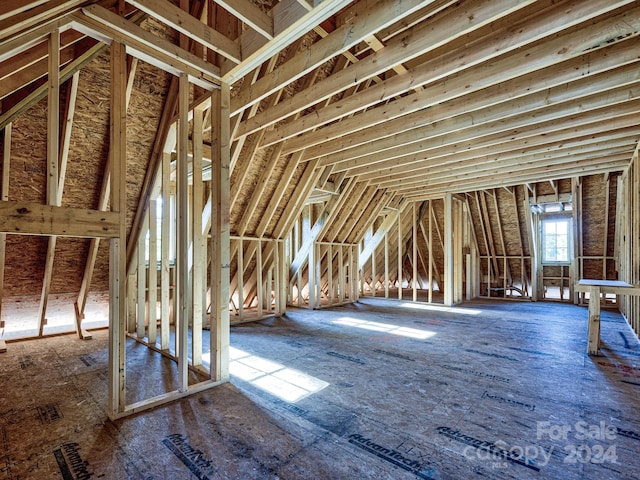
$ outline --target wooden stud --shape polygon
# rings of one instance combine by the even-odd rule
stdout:
[[[432,221],[434,213],[433,210],[433,200],[429,200],[428,206],[429,210],[428,239],[429,261],[429,265],[428,280],[429,285],[428,302],[431,303],[433,302],[433,268],[435,260],[433,253],[433,236]]]
[[[169,349],[170,335],[170,315],[171,295],[172,287],[170,279],[170,230],[173,226],[171,223],[171,197],[170,192],[171,156],[167,153],[162,154],[161,175],[162,179],[161,184],[162,217],[161,226],[161,271],[160,275],[161,295],[160,301],[161,307],[161,319],[160,326],[161,330],[160,347],[163,351]]]
[[[453,223],[453,202],[452,195],[449,193],[445,195],[444,208],[444,255],[445,259],[444,278],[444,306],[452,306],[454,302],[454,246],[453,242],[454,238]]]
[[[146,253],[146,237],[148,230],[148,213],[144,220],[142,228],[142,233],[139,238],[137,250],[137,317],[137,328],[136,330],[138,339],[141,339],[146,335],[146,288],[147,284]]]
[[[90,287],[98,252],[99,242],[99,238],[92,238],[90,244],[81,285],[75,306],[76,314],[76,322],[79,326],[84,316],[84,311]],[[98,210],[107,210],[110,193],[110,171],[111,151],[112,146],[110,145],[104,172],[98,204]],[[127,85],[125,95],[125,109],[128,109],[129,102],[133,86],[133,82],[137,66],[137,59],[129,64],[127,76]],[[74,76],[79,73],[77,71]]]
[[[1,152],[2,156],[2,179],[0,185],[0,200],[7,202],[9,198],[11,151],[12,129],[12,125],[10,122],[4,129],[2,133],[3,147]],[[0,233],[0,321],[4,320],[2,306],[3,303],[4,289],[5,257],[6,257],[6,233]],[[3,350],[6,351],[6,343]],[[0,353],[2,353],[2,348],[0,348]]]
[[[417,246],[417,219],[416,204],[417,203],[413,202],[412,207],[412,254],[413,272],[412,277],[413,297],[413,301],[416,302],[417,300],[417,291],[418,287],[417,282],[418,271]]]
[[[400,210],[398,216],[397,239],[397,274],[398,290],[397,294],[399,300],[402,300],[403,293],[402,290],[402,276],[403,270],[402,253],[402,224]]]
[[[238,304],[238,308],[240,320],[244,320],[244,305],[245,301],[244,294],[244,253],[243,240],[241,237],[238,241],[237,262],[237,274]]]
[[[602,276],[603,281],[607,279],[607,265],[608,245],[609,223],[609,214],[610,192],[610,177],[608,173],[604,175],[605,190],[604,195],[604,201],[603,205],[605,217],[603,224],[604,229],[603,242]]]
[[[262,243],[261,238],[255,241],[257,246],[256,255],[256,276],[257,298],[257,313],[258,317],[262,317],[263,313],[264,300],[263,277],[263,256]],[[311,306],[311,296],[310,298],[310,308]],[[312,268],[309,268],[310,273]]]
[[[389,262],[389,234],[387,229],[384,235],[384,292],[385,298],[389,298],[389,271],[390,267]]]
[[[178,111],[179,116],[178,125],[178,141],[176,174],[177,192],[176,198],[177,212],[177,240],[176,263],[177,312],[176,329],[176,355],[178,359],[178,391],[183,392],[188,391],[188,330],[191,311],[189,307],[189,289],[190,285],[189,258],[189,244],[188,231],[190,226],[189,215],[188,172],[189,122],[188,118],[189,108],[189,80],[186,74],[181,74],[179,78]]]
[[[193,144],[192,167],[192,243],[192,286],[191,290],[192,300],[192,349],[191,356],[193,365],[202,365],[202,335],[203,319],[205,315],[205,302],[207,255],[205,240],[203,232],[203,197],[204,193],[203,178],[203,107],[196,107],[193,112]]]
[[[592,286],[589,290],[589,320],[588,331],[588,355],[599,355],[600,327],[600,288],[596,286]]]
[[[535,238],[538,236],[534,233],[536,230],[536,226],[531,210],[530,197],[529,195],[530,191],[527,187],[525,190],[525,195],[523,201],[523,209],[525,216],[525,223],[527,230],[527,237],[529,244],[529,249],[531,261],[531,297],[534,302],[538,300],[539,259],[538,248]],[[536,192],[534,184],[534,194]]]
[[[212,299],[210,327],[211,363],[211,379],[218,381],[229,381],[229,273],[230,255],[229,232],[229,173],[230,151],[230,125],[229,121],[230,89],[228,84],[223,83],[218,91],[213,91],[211,104],[212,112],[212,120],[215,120],[212,147],[212,189],[214,193],[212,216],[211,249],[212,260],[211,265]]]
[[[110,158],[111,198],[110,204],[112,212],[117,212],[120,226],[118,237],[110,240],[110,255],[109,282],[110,286],[109,327],[109,390],[108,411],[110,416],[114,417],[124,412],[126,401],[125,360],[126,306],[126,154],[126,54],[124,45],[114,41],[111,46],[110,129],[110,142],[112,146]]]
[[[151,202],[149,210],[149,251],[148,274],[148,344],[155,346],[157,338],[157,288],[158,282],[157,277],[158,255],[158,247],[157,243],[158,233],[158,224],[157,199],[153,198]]]

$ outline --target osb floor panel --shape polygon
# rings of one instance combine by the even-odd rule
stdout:
[[[231,383],[151,411],[111,423],[105,413],[107,389],[107,331],[96,331],[92,341],[80,341],[71,335],[9,344],[8,352],[0,355],[0,479],[393,479],[640,479],[640,366],[640,345],[620,315],[606,310],[602,314],[603,357],[586,356],[586,308],[554,303],[472,302],[455,311],[403,307],[404,302],[367,298],[357,304],[317,312],[292,309],[287,316],[232,328],[232,348],[252,354],[241,372],[233,362],[232,369],[251,382],[232,375]],[[175,387],[176,369],[158,354],[133,341],[128,345],[129,387],[138,396],[150,396]],[[283,375],[283,366],[327,382],[328,386],[293,403],[260,389],[269,376],[249,375],[251,366]]]

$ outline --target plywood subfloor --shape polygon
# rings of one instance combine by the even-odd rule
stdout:
[[[143,414],[111,423],[105,414],[107,375],[107,331],[94,332],[94,340],[82,342],[71,335],[9,344],[9,351],[0,357],[0,479],[368,479],[640,479],[640,366],[640,346],[620,315],[605,310],[602,316],[603,357],[586,356],[586,308],[563,304],[478,301],[453,310],[368,297],[357,304],[317,312],[293,309],[287,316],[232,328],[232,383]],[[132,341],[127,348],[132,396],[149,395],[175,384],[176,371],[168,360]]]

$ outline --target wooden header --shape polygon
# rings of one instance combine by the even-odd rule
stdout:
[[[119,236],[119,226],[118,219],[119,213],[66,207],[60,207],[27,202],[0,201],[0,233],[28,235],[51,235],[71,237],[98,238],[113,238]]]

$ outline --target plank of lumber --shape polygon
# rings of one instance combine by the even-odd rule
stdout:
[[[559,138],[569,140],[577,135],[587,135],[591,132],[600,133],[628,126],[629,116],[636,114],[640,109],[640,101],[632,99],[621,103],[605,106],[566,117],[549,120],[538,123],[525,124],[521,128],[505,131],[495,123],[446,134],[441,137],[425,138],[424,132],[420,138],[424,140],[395,147],[393,152],[379,152],[343,161],[333,165],[336,172],[352,170],[362,167],[374,168],[378,164],[392,159],[399,165],[423,161],[426,154],[430,157],[459,151],[492,147],[489,151],[496,153],[512,150],[520,142],[528,138],[527,145],[538,145],[548,143]],[[602,125],[605,118],[611,118],[611,124]],[[496,126],[499,131],[495,131]],[[373,142],[379,144],[383,142]]]
[[[71,12],[78,10],[87,0],[50,0],[45,3],[29,10],[14,14],[0,20],[0,44],[6,39],[10,39],[23,34],[29,33],[31,29],[39,28],[42,25],[53,22]],[[4,7],[6,0],[1,3]],[[53,28],[60,28],[59,24]]]
[[[290,83],[300,78],[336,55],[353,47],[380,29],[391,24],[416,10],[432,0],[405,0],[400,2],[380,1],[372,7],[367,1],[358,2],[353,8],[354,14],[350,20],[327,36],[310,46],[307,50],[300,53],[254,84],[251,89],[246,90],[232,100],[232,115],[235,115]],[[245,124],[241,129],[240,136],[248,134]]]
[[[274,38],[266,42],[260,42],[253,46],[248,45],[246,39],[247,33],[255,33],[250,29],[242,35],[241,42],[243,52],[252,52],[244,56],[242,64],[233,66],[224,73],[223,80],[231,85],[275,55],[295,40],[303,35],[312,28],[329,18],[350,3],[350,0],[325,0],[309,11],[301,7],[298,9],[294,8],[300,5],[294,0],[284,0],[277,3],[271,12],[274,26]]]
[[[629,26],[621,35],[634,35],[640,27],[640,21],[631,20],[632,15],[638,15],[640,9],[634,10],[611,17],[604,22],[591,25],[530,47],[517,50],[513,53],[504,56],[488,65],[482,64],[472,67],[452,76],[445,82],[430,85],[420,92],[409,95],[382,107],[373,108],[341,124],[339,129],[336,124],[322,129],[322,133],[304,133],[288,144],[287,153],[321,143],[329,142],[346,134],[356,132],[403,116],[454,98],[467,95],[471,92],[480,90],[582,55],[596,45],[605,44],[614,25],[629,20]],[[350,109],[340,108],[346,105],[336,103],[335,107],[341,116]],[[420,67],[425,69],[425,75],[432,75],[433,67],[427,64]],[[322,117],[323,122],[329,121],[325,115],[314,111],[314,119]],[[322,84],[318,84],[314,91],[319,91]],[[529,58],[535,58],[536,62],[528,62]],[[262,120],[257,115],[252,121]]]
[[[72,15],[74,29],[78,30],[101,41],[116,40],[125,44],[128,53],[175,75],[183,73],[189,75],[191,81],[207,89],[219,83],[220,73],[217,67],[203,60],[196,55],[150,33],[130,21],[123,18],[96,4],[83,8],[82,14],[78,13]]]
[[[116,238],[119,234],[118,213],[40,204],[27,202],[3,201],[0,204],[0,232],[5,233],[29,235],[53,235],[69,237],[94,238]]]
[[[435,118],[442,120],[491,106],[489,112],[495,108],[496,113],[510,101],[515,101],[515,97],[527,96],[530,101],[538,96],[546,94],[548,89],[555,88],[556,93],[561,93],[560,87],[570,83],[572,88],[579,88],[581,84],[589,92],[597,92],[607,90],[608,76],[633,75],[633,70],[637,71],[631,64],[628,70],[625,66],[638,60],[632,42],[619,42],[597,51],[584,54],[563,63],[542,69],[485,89],[480,92],[468,94],[456,99],[441,98],[445,103],[434,105],[423,112],[418,112],[385,122],[384,128],[370,128],[366,131],[349,134],[344,134],[341,138],[312,147],[306,148],[304,159],[310,159],[337,153],[343,150],[369,144],[382,138],[432,124]],[[611,79],[614,86],[633,79],[620,77]],[[359,154],[364,155],[381,149],[381,144],[374,147]],[[512,108],[518,113],[523,106],[513,104]],[[430,93],[435,96],[440,96],[436,88]],[[456,130],[463,126],[456,122]],[[535,108],[533,101],[530,108]],[[463,116],[459,120],[463,124]]]
[[[274,33],[274,27],[272,17],[248,0],[216,0],[216,3],[256,31],[269,40],[273,39]]]
[[[128,0],[128,3],[133,5],[165,23],[183,34],[236,63],[240,63],[242,59],[239,43],[235,42],[191,15],[186,11],[166,0]]]

